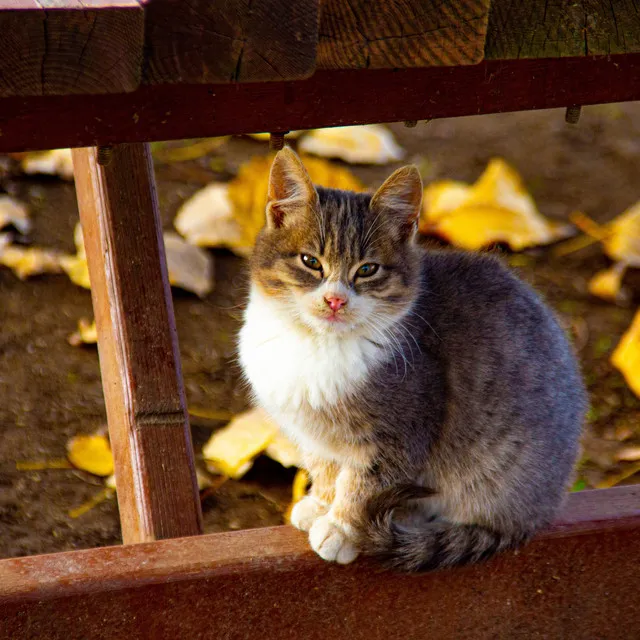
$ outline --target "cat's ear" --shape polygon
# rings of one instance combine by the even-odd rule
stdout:
[[[314,186],[305,168],[297,154],[288,147],[285,147],[276,154],[270,172],[267,202],[267,226],[271,228],[280,228],[286,220],[302,214],[318,205],[318,196]]]
[[[405,239],[411,236],[417,225],[421,210],[423,187],[419,171],[413,164],[396,170],[383,184],[374,195],[370,205],[371,209],[384,212],[397,223],[401,235]]]

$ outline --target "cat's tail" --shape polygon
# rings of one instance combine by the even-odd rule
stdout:
[[[366,519],[359,524],[360,546],[367,555],[377,556],[390,568],[406,571],[427,571],[485,560],[500,551],[520,546],[531,536],[517,533],[508,534],[475,524],[462,524],[441,520],[435,520],[417,525],[406,525],[394,522],[393,511],[413,500],[433,495],[432,491],[421,487],[403,486],[388,488],[369,502]]]

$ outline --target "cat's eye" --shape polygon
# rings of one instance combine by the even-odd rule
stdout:
[[[374,263],[367,263],[360,266],[356,272],[356,277],[364,278],[372,276],[379,270],[379,265]]]
[[[304,265],[310,269],[316,271],[322,271],[322,265],[320,261],[315,257],[311,255],[307,254],[301,254],[301,259]]]

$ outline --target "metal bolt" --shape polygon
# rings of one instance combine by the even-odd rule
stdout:
[[[417,120],[408,120],[404,121],[404,126],[408,128],[414,128],[417,126],[418,122]]]
[[[281,150],[284,146],[285,140],[285,136],[287,132],[271,132],[270,135],[270,149],[277,151]]]
[[[571,106],[566,108],[565,119],[566,123],[571,124],[577,124],[580,118],[581,112],[581,106]]]
[[[106,166],[111,162],[113,155],[113,147],[110,145],[106,145],[97,147],[97,163],[102,166]]]

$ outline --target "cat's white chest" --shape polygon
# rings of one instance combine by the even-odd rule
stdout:
[[[272,306],[258,295],[252,294],[240,335],[240,360],[258,401],[278,421],[286,433],[305,446],[307,440],[322,440],[321,427],[314,424],[314,414],[330,407],[351,394],[366,379],[377,356],[377,348],[365,339],[356,337],[318,336],[297,330],[277,313]]]

